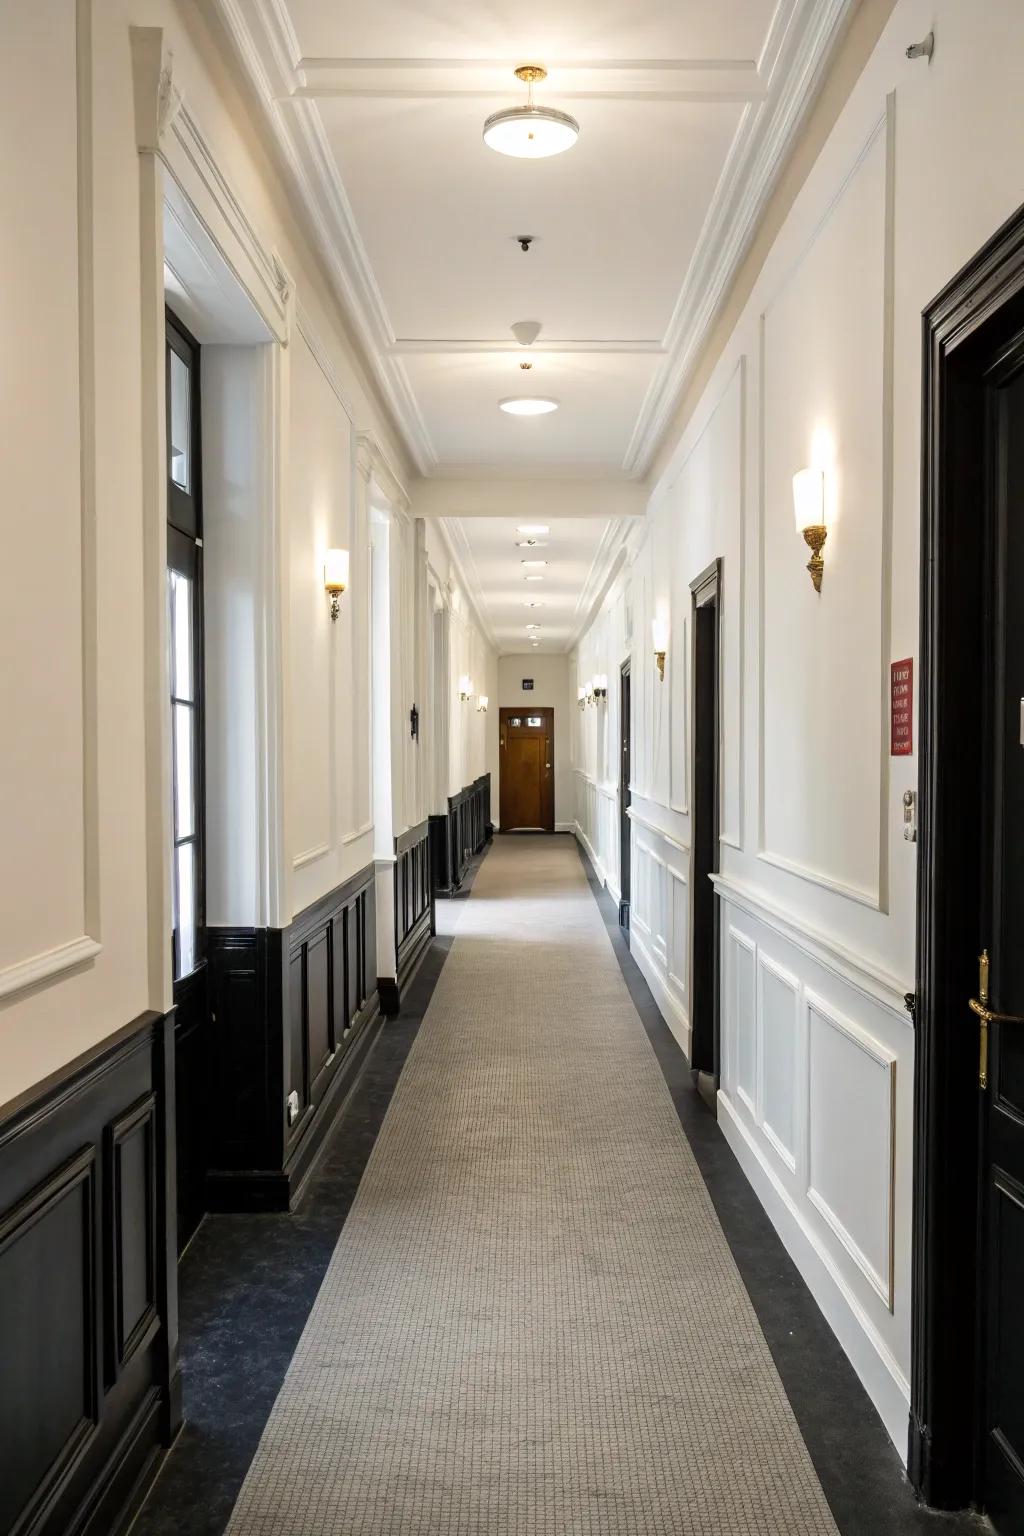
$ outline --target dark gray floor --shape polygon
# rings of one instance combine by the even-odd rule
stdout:
[[[452,942],[438,937],[405,997],[401,1014],[384,1028],[296,1210],[289,1215],[207,1216],[180,1265],[181,1344],[187,1421],[131,1531],[138,1536],[221,1536],[324,1275],[403,1066]],[[713,1119],[694,1089],[687,1067],[619,930],[616,909],[583,860],[635,1005],[648,1034],[800,1425],[842,1536],[976,1536],[990,1527],[974,1516],[934,1514],[918,1506],[888,1436],[841,1349],[791,1262]],[[458,898],[468,896],[475,867]]]

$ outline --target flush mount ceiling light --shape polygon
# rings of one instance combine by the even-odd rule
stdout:
[[[520,525],[516,527],[516,532],[523,535],[543,535],[548,533],[549,529],[548,525]]]
[[[517,541],[517,547],[524,548],[530,548],[545,547],[547,546],[536,539],[531,537],[523,540]]]
[[[533,396],[526,397],[507,397],[498,401],[500,409],[507,413],[518,416],[535,416],[549,413],[558,409],[559,402],[549,397]]]
[[[522,558],[521,564],[528,567],[542,567],[547,565],[547,560],[542,558]]]
[[[536,582],[543,581],[544,577],[540,575],[528,575],[523,578],[528,582]]]
[[[516,78],[528,86],[527,104],[523,106],[504,109],[493,114],[486,119],[483,130],[484,143],[499,153],[518,158],[544,158],[564,152],[575,144],[579,134],[579,123],[568,114],[555,109],[534,105],[533,85],[546,79],[547,71],[540,65],[522,65],[515,70]]]

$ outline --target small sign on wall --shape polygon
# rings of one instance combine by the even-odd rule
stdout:
[[[532,691],[534,688],[534,679],[530,678],[522,678],[522,691]]]
[[[891,756],[913,755],[913,658],[908,658],[891,664]]]

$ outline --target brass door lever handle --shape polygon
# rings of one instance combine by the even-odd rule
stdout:
[[[979,1054],[979,1087],[984,1090],[988,1084],[988,1046],[989,1028],[992,1023],[1024,1024],[1024,1016],[999,1013],[988,1008],[990,959],[986,948],[979,957],[979,988],[980,1000],[970,998],[968,1006],[979,1019],[980,1025]]]
[[[1005,1023],[1024,1024],[1024,1016],[1019,1016],[991,1011],[981,1003],[972,998],[969,1002],[969,1007],[982,1021],[986,1025],[996,1022]]]

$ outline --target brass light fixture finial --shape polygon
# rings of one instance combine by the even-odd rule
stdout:
[[[793,475],[793,496],[796,527],[813,553],[806,567],[815,590],[820,595],[824,565],[822,553],[828,531],[825,519],[824,504],[824,475],[820,468],[808,467]]]
[[[815,524],[803,528],[802,532],[805,541],[812,551],[811,558],[808,562],[806,568],[809,573],[816,592],[820,594],[824,565],[822,550],[827,537],[827,526],[820,524]]]

